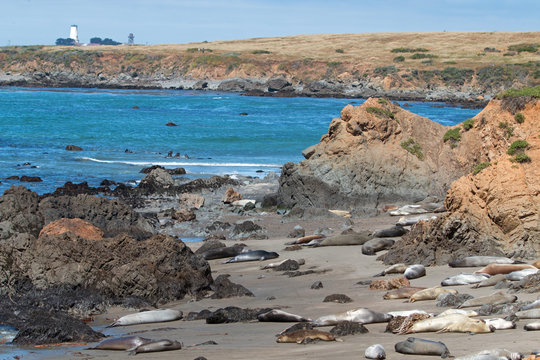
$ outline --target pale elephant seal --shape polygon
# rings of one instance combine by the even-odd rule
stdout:
[[[182,344],[179,342],[166,339],[155,341],[145,344],[141,345],[131,350],[130,355],[142,353],[159,352],[163,351],[167,351],[178,350],[182,348]]]
[[[409,217],[401,217],[396,224],[398,226],[410,226],[415,224],[419,222],[420,221],[426,221],[433,220],[437,218],[437,216],[423,215],[417,215],[419,216]]]
[[[386,359],[386,355],[384,347],[380,344],[376,344],[368,347],[365,351],[365,358],[370,359]]]
[[[392,216],[400,216],[418,214],[423,214],[429,212],[423,208],[419,205],[406,205],[404,206],[403,206],[398,209],[394,210],[389,213]]]
[[[493,263],[486,266],[479,270],[475,271],[475,273],[485,273],[491,275],[503,274],[507,274],[516,271],[527,269],[532,269],[539,270],[535,266],[527,264],[499,264]]]
[[[431,288],[420,290],[411,295],[408,302],[412,302],[426,300],[433,300],[437,298],[440,294],[447,293],[457,294],[459,292],[458,291],[454,289],[450,289],[439,287],[435,287]]]
[[[470,299],[458,306],[458,308],[472,307],[486,305],[495,305],[511,303],[515,302],[517,300],[517,296],[513,295],[506,294],[502,291],[498,291],[488,296],[486,296]]]
[[[416,309],[414,310],[410,310],[396,311],[388,312],[387,314],[393,316],[391,317],[396,317],[400,316],[403,317],[407,317],[411,315],[418,314],[427,315],[431,316],[431,314],[428,314],[426,311],[422,310]]]
[[[540,330],[540,321],[536,321],[529,323],[525,325],[524,324],[524,329],[528,331],[535,331]]]
[[[533,302],[527,305],[525,305],[521,306],[519,310],[521,311],[533,309],[537,309],[540,308],[540,299],[538,299]]]
[[[183,313],[179,310],[167,309],[160,309],[158,310],[144,311],[137,313],[131,314],[121,317],[107,327],[123,326],[159,322],[164,322],[177,320],[182,318]]]
[[[415,265],[411,265],[405,270],[404,275],[406,278],[410,280],[415,279],[422,277],[426,275],[426,270],[424,266],[425,265],[417,264],[413,264]]]
[[[403,288],[394,289],[389,291],[385,294],[383,295],[383,299],[387,300],[394,299],[407,299],[411,297],[412,295],[421,290],[422,290],[426,289],[422,287],[401,287]]]
[[[408,232],[408,230],[402,226],[393,226],[393,227],[386,229],[379,230],[374,233],[374,237],[378,238],[393,237],[398,237],[402,236]]]
[[[494,327],[490,327],[483,321],[478,319],[474,319],[462,314],[450,314],[452,315],[439,316],[422,320],[415,322],[405,333],[405,334],[423,332],[456,332],[479,333],[487,333],[495,331]]]
[[[491,276],[487,274],[474,274],[470,273],[466,274],[463,273],[461,274],[445,278],[441,283],[442,286],[446,286],[465,285],[478,283]]]
[[[540,309],[531,309],[529,310],[519,311],[514,314],[520,319],[540,319]]]
[[[493,286],[502,281],[506,280],[506,279],[505,275],[501,274],[497,274],[486,279],[481,281],[481,282],[474,285],[470,288],[479,288],[484,287]]]
[[[418,355],[437,355],[443,358],[449,357],[450,353],[448,349],[444,343],[435,341],[411,337],[408,338],[408,339],[395,344],[395,351],[399,353],[405,354]]]
[[[332,333],[313,329],[314,330],[305,329],[301,330],[298,330],[280,335],[275,342],[282,343],[302,343],[309,339],[310,340],[336,341],[343,341],[340,339],[335,337]]]
[[[259,314],[256,318],[261,322],[311,322],[312,320],[301,316],[285,312],[286,311],[275,309],[265,313]]]
[[[245,251],[245,244],[236,244],[232,246],[218,248],[207,250],[200,255],[206,260],[218,259],[223,258],[233,257]]]
[[[251,251],[244,252],[226,261],[222,262],[222,264],[239,262],[256,261],[261,261],[275,258],[279,257],[279,254],[275,252],[270,252],[263,250],[255,250]]]
[[[94,347],[88,349],[95,350],[126,350],[138,347],[138,346],[152,342],[153,340],[136,336],[127,336],[125,337],[120,337],[108,339],[104,340],[98,344]]]
[[[383,238],[375,238],[370,240],[363,244],[361,250],[363,255],[376,255],[377,252],[388,249],[394,245],[395,241],[395,240]]]
[[[316,319],[313,323],[314,326],[324,326],[335,325],[340,322],[344,321],[357,322],[362,324],[375,323],[387,322],[393,317],[385,313],[378,312],[365,308],[359,308],[357,309],[351,310],[341,313],[330,315],[322,316]]]
[[[320,242],[318,246],[347,246],[362,245],[373,238],[373,234],[369,231],[364,231],[360,232],[357,232],[339,235],[334,236],[325,238]]]
[[[469,256],[464,258],[463,258],[452,261],[448,264],[451,267],[475,267],[486,266],[490,264],[513,264],[516,262],[511,259],[506,257],[486,256]]]
[[[537,269],[532,269],[528,268],[530,269],[525,269],[512,272],[505,275],[507,280],[514,281],[519,281],[526,277],[527,276],[532,275],[537,273],[540,269],[536,268]]]
[[[403,274],[408,267],[408,265],[402,263],[398,263],[391,266],[385,269],[381,272],[373,276],[375,277],[384,276],[388,274],[393,274],[397,273],[399,274]]]
[[[496,330],[516,329],[516,323],[512,321],[507,320],[500,318],[493,318],[489,319],[484,319],[485,323],[489,326],[493,326]]]
[[[438,316],[444,316],[452,314],[461,314],[470,317],[475,317],[479,315],[479,313],[473,310],[457,309],[448,309],[437,315]]]
[[[455,360],[519,360],[523,358],[523,354],[516,352],[511,352],[505,349],[495,349],[491,350],[484,350],[477,353],[460,357],[456,357]]]

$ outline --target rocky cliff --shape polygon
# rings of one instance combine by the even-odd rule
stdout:
[[[475,117],[473,126],[466,134],[476,142],[468,145],[470,155],[477,158],[478,165],[473,173],[460,178],[450,186],[445,202],[448,213],[434,221],[419,224],[389,251],[384,258],[386,263],[400,262],[432,264],[444,264],[457,257],[471,255],[503,255],[521,258],[536,258],[540,253],[540,132],[540,102],[538,98],[524,97],[508,97],[501,100],[494,100],[479,114]]]
[[[466,132],[462,135],[462,141],[444,141],[445,135],[449,128],[412,113],[382,98],[371,98],[359,107],[348,105],[341,111],[341,117],[332,120],[328,133],[322,136],[320,143],[304,151],[305,160],[297,164],[285,163],[280,180],[279,198],[282,205],[289,206],[334,208],[364,212],[374,212],[379,205],[386,203],[400,203],[420,201],[431,195],[442,198],[453,181],[471,170],[481,156],[481,145],[472,133]]]

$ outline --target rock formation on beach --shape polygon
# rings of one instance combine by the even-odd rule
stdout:
[[[520,258],[536,258],[540,252],[540,104],[539,98],[517,97],[505,97],[500,100],[493,100],[482,112],[475,116],[473,128],[463,134],[462,141],[467,142],[469,156],[478,164],[473,173],[462,177],[452,184],[446,197],[445,204],[448,211],[444,216],[436,220],[418,224],[383,257],[386,263],[398,262],[432,264],[444,264],[457,257],[471,255],[502,255]]]

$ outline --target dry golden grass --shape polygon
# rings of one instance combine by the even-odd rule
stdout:
[[[476,68],[491,64],[505,64],[522,63],[530,61],[540,61],[540,56],[536,53],[522,52],[513,56],[502,56],[508,50],[508,46],[523,43],[540,44],[540,32],[438,32],[434,33],[380,33],[303,35],[267,38],[257,38],[229,41],[219,41],[199,43],[157,45],[145,46],[113,46],[91,47],[81,49],[163,55],[183,54],[190,48],[200,48],[211,49],[213,54],[238,53],[241,57],[262,59],[266,58],[291,60],[311,58],[315,60],[353,63],[378,66],[392,64],[395,56],[403,55],[406,59],[399,67],[412,66],[416,68],[429,67],[437,68],[449,66],[448,62],[457,62],[454,66]],[[400,54],[391,52],[392,48],[428,48],[430,53],[437,56],[433,61],[433,65],[423,65],[420,60],[410,60],[411,53]],[[496,48],[502,52],[497,53],[483,52],[485,47]],[[269,54],[252,54],[256,50],[264,50],[272,52]],[[337,53],[335,49],[343,49],[344,53]]]

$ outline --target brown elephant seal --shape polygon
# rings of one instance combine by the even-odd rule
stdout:
[[[424,265],[419,264],[416,264],[408,266],[404,273],[405,277],[410,280],[415,279],[422,277],[426,275],[426,270],[424,266]]]
[[[378,312],[365,308],[358,308],[341,313],[323,316],[316,319],[313,323],[314,326],[324,326],[335,325],[341,321],[345,321],[358,322],[363,324],[374,323],[388,322],[393,316],[383,313]]]
[[[302,330],[298,330],[281,335],[277,338],[276,342],[281,343],[297,343],[299,344],[304,342],[307,340],[312,340],[335,341],[343,341],[340,339],[335,337],[332,333],[313,329],[313,330],[304,329]]]
[[[324,238],[324,235],[316,234],[318,235],[310,235],[304,236],[299,238],[294,241],[289,242],[285,243],[285,245],[304,244],[308,243],[313,240],[322,239]]]
[[[325,238],[320,242],[318,246],[347,246],[362,245],[373,238],[373,234],[369,231],[364,231],[360,232],[356,232],[338,235],[330,237]]]
[[[494,328],[487,325],[484,321],[477,319],[473,319],[465,315],[459,314],[450,314],[452,315],[439,316],[422,320],[415,322],[405,333],[405,334],[423,332],[457,332],[480,333],[494,332]]]
[[[506,294],[502,291],[498,291],[488,296],[486,296],[470,299],[458,306],[458,308],[472,307],[486,305],[494,305],[512,303],[517,300],[517,296],[513,295]]]
[[[397,226],[397,225],[390,228],[377,231],[374,233],[374,237],[378,238],[393,237],[399,237],[407,233],[408,231],[407,229],[402,226]]]
[[[410,296],[409,301],[410,302],[420,301],[425,300],[433,300],[437,298],[440,294],[447,293],[457,294],[458,292],[457,290],[440,287],[432,287],[434,288],[429,288],[416,292]]]
[[[142,311],[137,313],[131,314],[121,317],[107,327],[124,326],[149,323],[162,322],[172,321],[176,320],[181,319],[183,315],[182,311],[171,309],[157,309],[159,310]]]
[[[384,347],[380,344],[374,344],[376,345],[372,345],[367,348],[366,349],[364,354],[365,358],[370,359],[377,359],[381,360],[382,359],[386,359],[386,353]]]
[[[206,260],[210,260],[224,258],[228,258],[233,257],[245,251],[246,244],[236,244],[228,247],[223,247],[211,249],[205,251],[200,255]]]
[[[506,280],[506,279],[505,275],[501,274],[497,274],[497,275],[492,276],[472,286],[471,288],[480,288],[484,287],[493,286],[502,281]]]
[[[311,322],[312,320],[304,317],[286,312],[278,309],[274,309],[265,313],[259,314],[256,318],[261,322]]]
[[[388,274],[403,274],[408,267],[408,265],[402,263],[398,263],[391,266],[385,269],[381,272],[373,276],[375,277],[384,276]]]
[[[98,344],[94,347],[87,349],[96,350],[126,350],[138,347],[138,346],[146,344],[152,342],[153,340],[136,336],[126,336],[124,337],[120,337],[108,339],[104,340]]]
[[[492,263],[479,270],[475,271],[475,273],[483,273],[491,275],[503,274],[507,274],[512,272],[521,270],[526,269],[537,269],[535,266],[527,264],[502,264]]]
[[[443,358],[449,357],[450,353],[448,349],[444,343],[435,341],[411,337],[410,336],[407,340],[399,342],[395,344],[395,351],[399,353],[405,354],[418,355],[437,355]]]
[[[180,342],[166,339],[155,341],[145,344],[141,345],[131,350],[130,355],[142,353],[159,352],[163,351],[167,351],[178,350],[182,348],[182,344]]]
[[[387,300],[394,299],[404,299],[409,298],[418,291],[426,289],[423,287],[413,287],[407,286],[409,287],[404,287],[396,289],[391,290],[386,293],[383,295],[383,299]]]
[[[451,261],[448,265],[451,267],[475,267],[486,266],[493,263],[496,264],[513,264],[516,262],[511,259],[506,257],[488,256],[469,256],[464,258],[458,259]]]
[[[394,245],[395,241],[395,240],[384,238],[375,238],[369,240],[363,244],[361,250],[363,255],[376,255],[377,252],[388,249]]]

